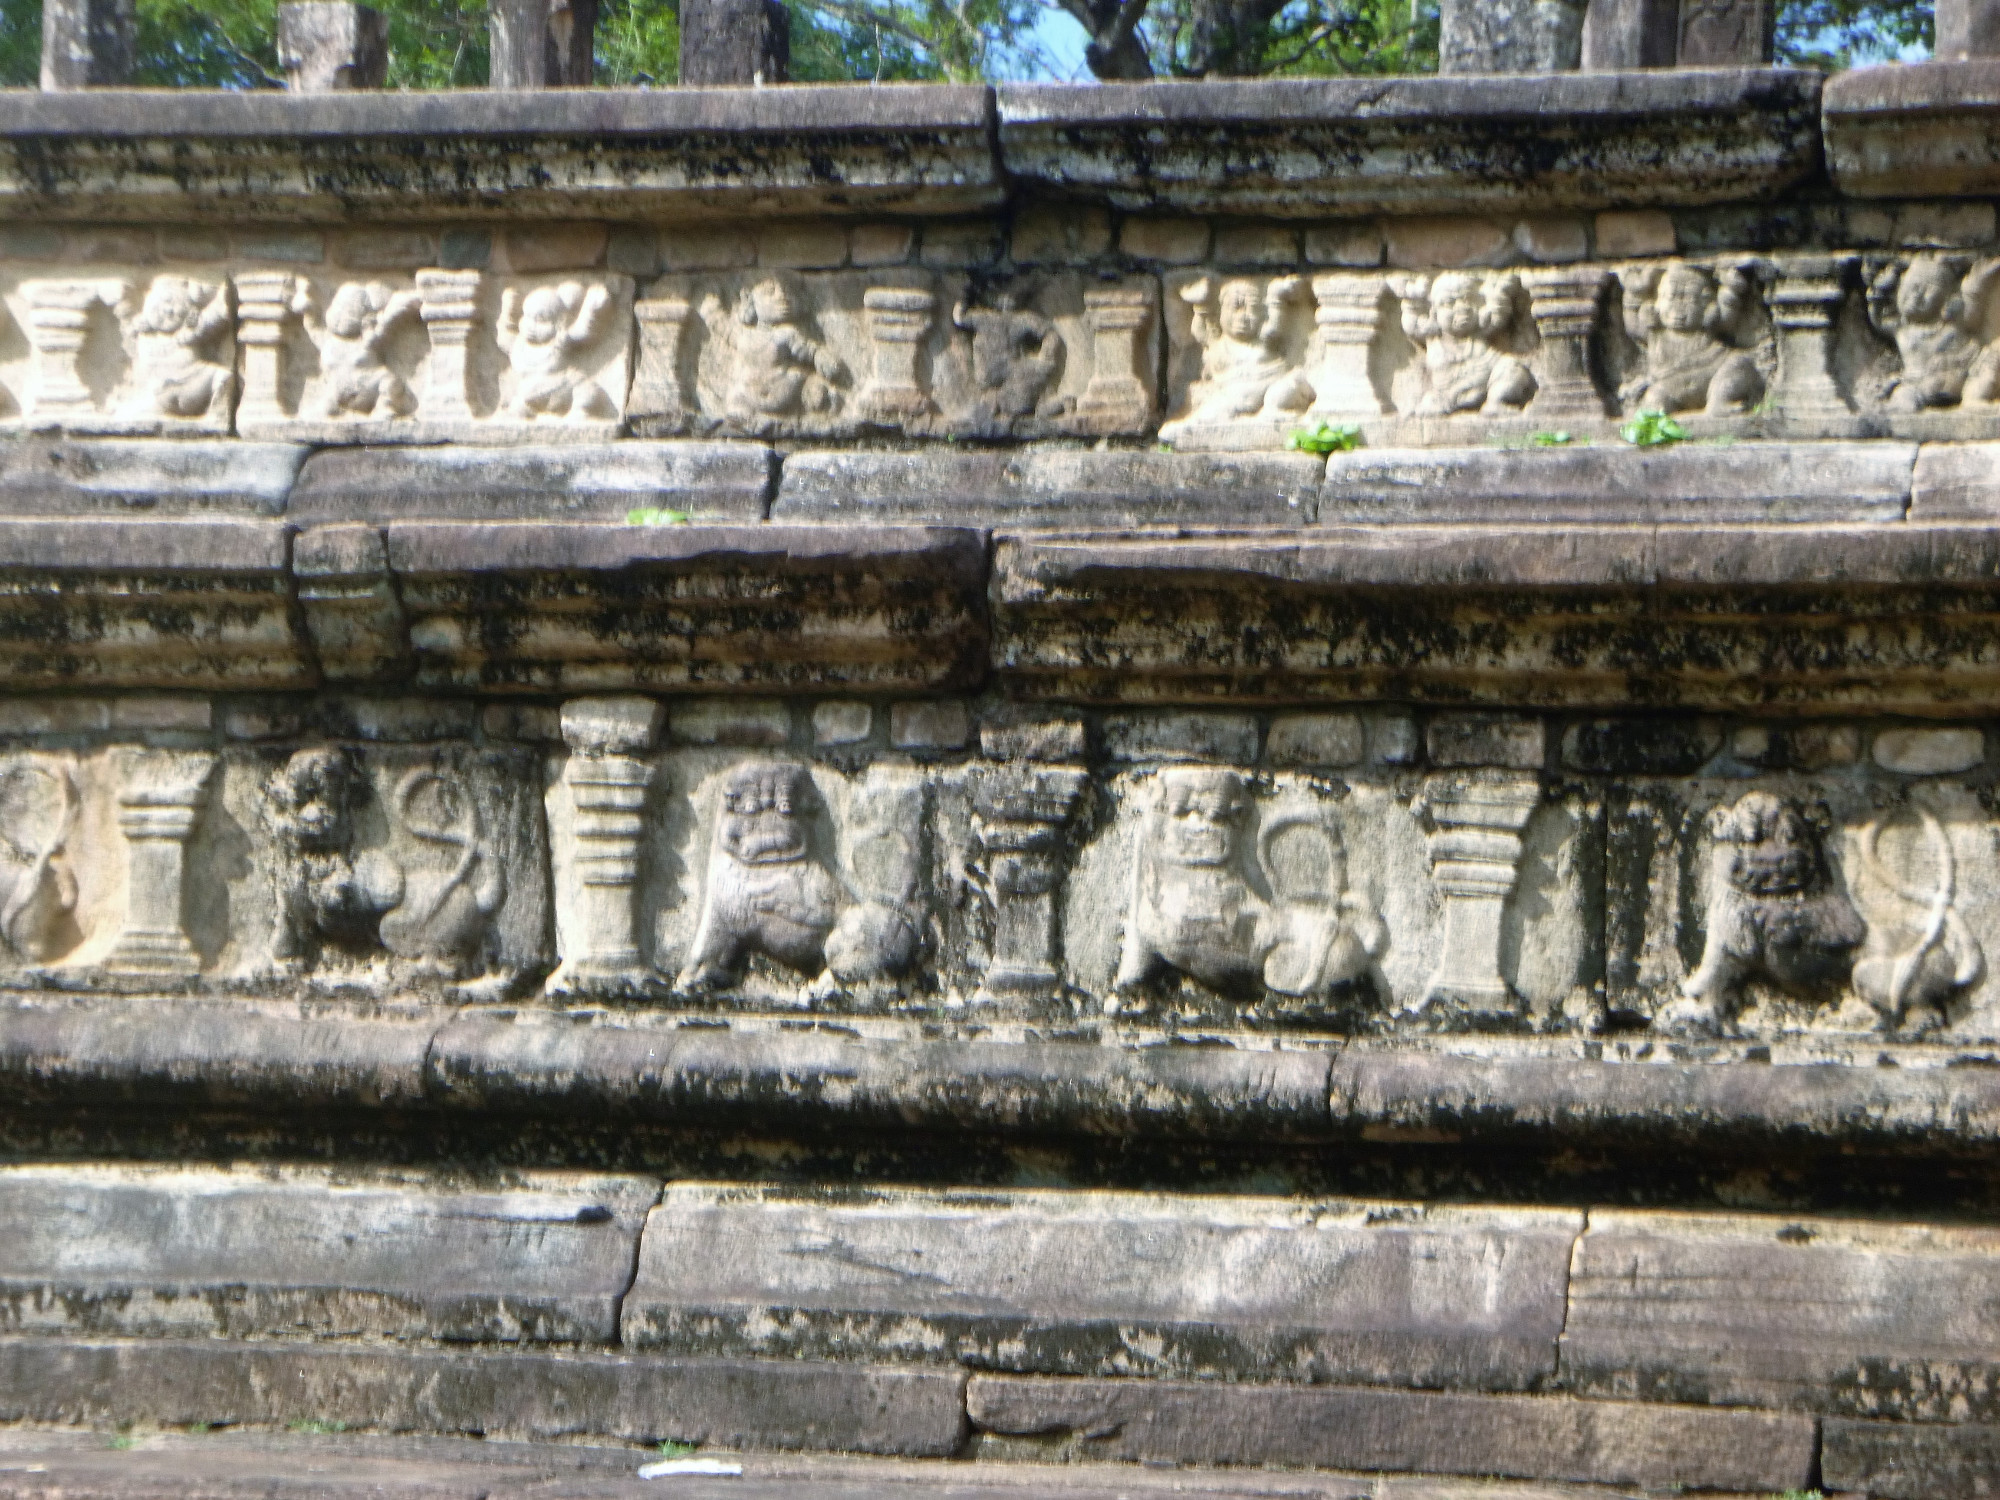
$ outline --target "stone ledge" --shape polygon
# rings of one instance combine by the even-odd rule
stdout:
[[[1988,1500],[1995,1493],[1994,1476],[2000,1473],[2000,1426],[1971,1424],[1945,1426],[1829,1419],[1823,1425],[1822,1476],[1827,1490],[1860,1492],[1883,1500]]]
[[[716,1447],[810,1449],[940,1458],[956,1455],[964,1435],[963,1375],[953,1371],[769,1361],[691,1360],[521,1352],[459,1353],[377,1346],[314,1346],[273,1342],[64,1340],[0,1338],[0,1421],[121,1426],[340,1424],[389,1432],[467,1433],[537,1439],[596,1437],[648,1443],[670,1440]]]
[[[1805,1488],[1815,1478],[1816,1430],[1811,1417],[1527,1396],[1467,1395],[1329,1387],[978,1376],[968,1384],[968,1410],[975,1427],[1003,1434],[1076,1434],[1093,1456],[1156,1464],[1273,1464],[1592,1482],[1664,1490],[1681,1488],[1778,1492]]]
[[[999,205],[1004,195],[991,144],[992,94],[982,87],[894,85],[864,89],[836,86],[759,89],[483,91],[299,95],[182,91],[0,92],[0,208],[11,218],[241,219],[336,222],[399,214],[451,219],[882,211],[964,212]]]
[[[26,439],[0,444],[0,515],[157,512],[165,514],[230,512],[274,516],[284,511],[309,450],[300,445],[199,439],[61,441]]]
[[[1001,158],[1011,178],[1046,190],[1097,198],[1123,208],[1295,217],[1326,214],[1466,212],[1698,204],[1770,196],[1807,178],[1819,164],[1819,75],[1804,70],[1719,70],[1111,85],[1003,85],[997,90]],[[1533,133],[1505,129],[1532,120]]]
[[[1829,78],[1822,95],[1826,161],[1837,189],[1860,199],[1990,195],[2000,187],[2000,60],[1987,59],[1862,67]]]

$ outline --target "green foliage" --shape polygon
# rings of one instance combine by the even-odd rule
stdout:
[[[645,507],[629,510],[626,517],[627,524],[637,526],[667,526],[688,524],[690,518],[689,513],[673,509]]]
[[[1320,455],[1353,450],[1360,445],[1361,430],[1357,425],[1321,423],[1314,427],[1298,429],[1289,434],[1286,445],[1289,450]]]
[[[657,1452],[666,1458],[675,1458],[687,1456],[697,1451],[695,1444],[671,1440],[662,1440],[657,1445]],[[1785,1500],[1791,1500],[1790,1496]]]
[[[292,1422],[288,1428],[293,1432],[308,1435],[330,1435],[342,1433],[347,1430],[347,1425],[344,1421],[334,1420],[307,1419]]]
[[[1529,444],[1534,447],[1547,448],[1569,446],[1574,441],[1572,435],[1566,431],[1544,431],[1531,434]]]
[[[1634,419],[1619,428],[1620,436],[1628,443],[1642,447],[1665,446],[1685,440],[1687,436],[1686,430],[1670,416],[1660,411],[1640,411]]]
[[[600,0],[595,41],[596,78],[599,84],[611,86],[670,85],[678,78],[679,31],[677,6],[662,0]]]
[[[1777,57],[1780,62],[1818,67],[1829,71],[1890,60],[1913,48],[1927,53],[1933,46],[1933,0],[1780,0],[1777,27]]]
[[[137,1440],[128,1427],[122,1427],[107,1437],[107,1447],[112,1450],[125,1451],[133,1449],[137,1445]]]

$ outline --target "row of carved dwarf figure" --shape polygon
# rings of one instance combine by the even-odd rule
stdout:
[[[1169,280],[1169,331],[1175,399],[1161,435],[1187,446],[1268,446],[1305,420],[1530,418],[1536,421],[1584,421],[1651,411],[1722,418],[1761,415],[1839,430],[1859,417],[1990,408],[2000,394],[2000,259],[1940,252],[1900,256],[1845,254],[1738,255],[1522,270],[1217,278],[1192,272]]]
[[[1150,283],[973,285],[964,278],[764,275],[669,279],[635,305],[632,279],[611,273],[505,278],[474,270],[427,269],[398,280],[258,270],[202,278],[170,273],[80,278],[38,274],[0,285],[0,302],[23,338],[0,341],[0,419],[39,429],[128,435],[229,433],[322,442],[572,440],[615,436],[630,416],[641,433],[844,433],[869,428],[996,435],[1143,432],[1154,412],[1155,300]]]
[[[1590,888],[1589,797],[1551,792],[1536,774],[1495,770],[1332,778],[1170,762],[1108,773],[1038,761],[839,766],[714,748],[657,754],[643,714],[586,700],[556,765],[529,747],[313,745],[286,753],[166,750],[22,751],[0,760],[0,925],[16,985],[179,984],[504,998],[544,980],[552,999],[950,1014],[1043,1021],[1109,1016],[1123,1023],[1504,1029],[1635,1024],[1692,1036],[1805,1029],[1994,1035],[1985,955],[1975,931],[2000,909],[2000,826],[1963,787],[1853,804],[1838,820],[1809,791],[1710,788],[1684,842],[1666,838],[1634,893]],[[1632,963],[1654,969],[1652,992],[1592,969],[1595,935],[1631,923],[1656,928]],[[1685,928],[1656,892],[1678,886],[1698,920]],[[1645,909],[1609,923],[1606,906],[1624,899]]]

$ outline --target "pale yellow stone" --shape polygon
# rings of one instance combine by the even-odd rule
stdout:
[[[756,245],[750,234],[739,228],[705,227],[662,233],[659,247],[662,267],[670,271],[685,271],[744,268],[756,263]]]
[[[837,268],[845,264],[848,256],[848,233],[844,225],[830,222],[807,221],[774,224],[757,232],[757,262],[760,266],[791,269]]]
[[[1392,219],[1384,223],[1388,264],[1399,268],[1416,269],[1504,265],[1513,259],[1513,242],[1504,227],[1487,219],[1452,216]]]
[[[1121,228],[1120,245],[1125,254],[1135,259],[1171,265],[1197,264],[1207,256],[1210,240],[1210,228],[1204,221],[1187,219],[1136,217],[1127,219]]]
[[[105,263],[150,264],[158,259],[157,237],[153,231],[145,229],[118,229],[84,228],[71,231],[68,241],[66,259],[81,263]]]
[[[1914,248],[1962,248],[1986,245],[1993,240],[1996,230],[1995,208],[1990,202],[1966,203],[1913,203],[1902,206],[1896,213],[1896,243],[1900,246]]]
[[[1524,219],[1514,226],[1513,239],[1516,248],[1530,260],[1542,263],[1561,263],[1582,260],[1589,251],[1585,223],[1577,217],[1553,215]]]
[[[195,696],[141,694],[111,699],[110,722],[113,729],[141,729],[206,730],[212,726],[212,707],[210,699]]]
[[[1108,212],[1098,207],[1075,208],[1034,208],[1025,210],[1015,219],[1011,242],[1013,259],[1020,264],[1072,264],[1108,253],[1112,237]]]
[[[990,264],[998,260],[1001,252],[1000,225],[994,221],[977,220],[927,223],[924,227],[919,258],[926,264],[946,268],[965,268]]]
[[[1904,728],[1885,730],[1876,736],[1873,748],[1874,761],[1884,769],[1904,775],[1938,775],[1965,772],[1977,766],[1984,760],[1983,731],[1969,727],[1948,728]]]
[[[1309,765],[1328,766],[1348,766],[1358,763],[1364,756],[1365,742],[1363,726],[1358,716],[1351,714],[1320,714],[1281,715],[1272,721],[1266,742],[1266,757],[1273,766]]]
[[[1638,257],[1673,254],[1679,245],[1672,218],[1662,211],[1644,211],[1610,211],[1597,214],[1595,222],[1596,251],[1601,258]]]
[[[845,701],[828,701],[815,706],[812,718],[814,742],[821,745],[847,745],[867,740],[873,732],[873,710],[870,704]]]
[[[879,223],[856,226],[850,233],[849,257],[851,264],[857,267],[871,267],[906,263],[910,258],[914,242],[914,228],[905,224]]]
[[[509,230],[503,239],[510,269],[521,274],[554,271],[589,269],[598,266],[603,259],[608,233],[603,224],[568,224]]]
[[[176,226],[161,230],[159,241],[160,254],[168,260],[211,261],[224,259],[227,254],[226,238],[218,231],[186,226]]]
[[[1304,257],[1309,264],[1358,268],[1372,268],[1382,264],[1385,247],[1380,229],[1374,223],[1337,223],[1309,227],[1304,233]]]
[[[1282,227],[1261,225],[1231,225],[1216,231],[1213,259],[1219,264],[1226,266],[1252,266],[1287,267],[1295,265],[1300,258],[1297,232]]]
[[[332,247],[332,258],[335,264],[354,269],[414,269],[435,264],[438,256],[437,237],[429,233],[405,230],[350,231],[335,238]]]

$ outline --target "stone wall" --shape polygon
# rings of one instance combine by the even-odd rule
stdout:
[[[290,1424],[976,1458],[1249,1465],[1755,1493],[1814,1486],[1916,1500],[1987,1494],[1993,1465],[2000,811],[1995,798],[2000,365],[1990,63],[1815,76],[1770,69],[1067,89],[795,89],[392,97],[0,95],[0,1201],[0,1421]]]

